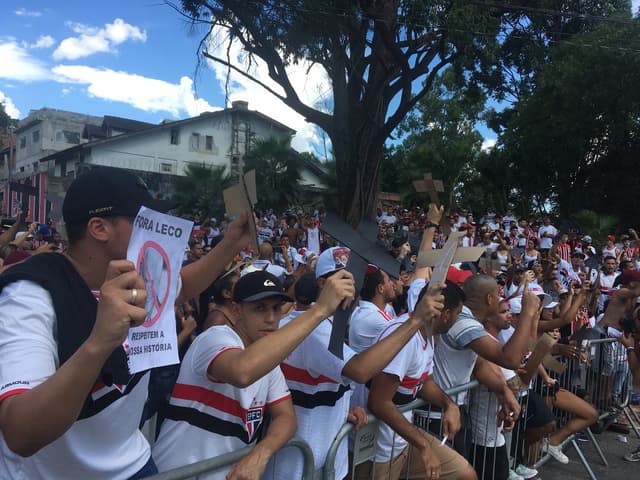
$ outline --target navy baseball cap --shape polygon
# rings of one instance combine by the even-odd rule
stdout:
[[[131,170],[108,167],[95,167],[77,177],[70,186],[66,194],[62,208],[64,221],[68,224],[81,224],[87,221],[92,217],[113,217],[118,216],[135,217],[142,206],[165,213],[176,205],[171,201],[154,199],[143,180]]]

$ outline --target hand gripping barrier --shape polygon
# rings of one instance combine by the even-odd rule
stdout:
[[[198,478],[198,475],[214,472],[216,470],[235,464],[251,451],[253,447],[251,446],[245,448],[178,468],[149,477],[148,480],[180,480]],[[312,450],[306,442],[297,437],[293,437],[285,446],[298,448],[303,456],[304,463],[302,480],[313,480],[314,476],[314,462]]]
[[[367,425],[361,428],[355,435],[352,469],[361,463],[375,459],[375,450],[378,421],[372,414],[369,414]],[[318,477],[324,480],[335,480],[335,460],[338,449],[342,441],[349,433],[352,429],[353,425],[349,423],[345,423],[336,436],[328,451],[325,463]],[[479,384],[476,380],[466,384],[458,386],[445,390],[446,395],[453,396],[476,388]],[[412,402],[398,407],[401,412],[407,412],[430,405],[422,399],[417,399]]]

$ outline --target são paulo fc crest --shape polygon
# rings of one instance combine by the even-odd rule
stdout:
[[[249,438],[251,440],[255,432],[259,427],[263,419],[263,415],[264,407],[254,407],[256,408],[251,408],[247,411],[246,420],[246,426]]]

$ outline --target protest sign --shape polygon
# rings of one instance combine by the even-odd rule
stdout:
[[[129,370],[132,374],[152,368],[179,363],[174,305],[178,292],[180,270],[184,254],[193,225],[190,221],[157,212],[143,206],[136,216],[127,253],[127,259],[133,262],[146,285],[147,298],[145,307],[147,314],[144,324],[130,329],[125,347],[128,357]]]

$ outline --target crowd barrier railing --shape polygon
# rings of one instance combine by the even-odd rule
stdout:
[[[597,431],[613,419],[619,413],[623,413],[635,434],[640,438],[639,428],[640,422],[636,413],[630,406],[632,383],[625,352],[617,348],[617,340],[605,339],[586,340],[581,345],[582,358],[562,358],[565,368],[563,372],[555,376],[560,387],[588,401],[598,410],[598,424],[584,430],[603,464],[608,467],[608,462],[592,430]],[[331,444],[322,468],[315,471],[313,454],[308,444],[296,436],[286,445],[298,448],[302,454],[304,463],[302,480],[335,480],[336,468],[335,461],[339,447],[353,429],[353,424],[345,423]],[[251,446],[243,449],[153,476],[150,480],[178,480],[193,478],[234,464],[250,451]],[[369,422],[353,435],[350,471],[352,477],[356,466],[375,459],[378,421],[373,415],[369,414]],[[485,439],[474,437],[474,448],[469,459],[472,465],[479,461],[487,468],[496,469],[496,456],[487,460],[487,449],[481,449],[484,458],[480,459],[476,449],[478,445],[491,448],[498,447],[496,432],[501,434],[501,428],[484,428]],[[438,413],[425,401],[419,399],[397,408],[402,412],[414,411],[414,424],[429,431],[429,422],[438,418]],[[458,395],[466,395],[466,404],[460,407],[468,414],[479,416],[478,412],[473,412],[469,404],[470,397],[478,392],[479,382],[474,381],[444,391],[454,400]],[[574,432],[561,442],[560,446],[563,451],[570,446],[574,449],[590,480],[597,480],[595,473],[577,442],[577,435],[581,432]],[[510,468],[516,468],[516,456],[510,445],[519,442],[527,427],[525,422],[522,428],[503,434]],[[550,455],[534,444],[530,449],[535,449],[533,460],[526,463],[537,470],[551,459]],[[497,404],[483,406],[489,414],[482,413],[480,425],[489,426],[489,422],[496,422]],[[562,428],[572,417],[565,412],[552,408],[558,428]],[[528,394],[520,397],[523,412],[527,410]],[[490,471],[484,478],[494,478],[495,471]],[[477,421],[468,425],[473,430],[479,426]],[[372,469],[371,478],[376,473]]]
[[[354,437],[350,469],[350,473],[352,477],[356,467],[364,462],[371,461],[375,459],[378,424],[379,420],[373,415],[369,414],[368,424],[363,427],[354,433]],[[325,463],[319,475],[323,480],[335,480],[335,459],[340,445],[344,439],[353,430],[353,425],[347,422],[341,429],[332,443],[327,455]],[[455,396],[464,392],[468,392],[476,387],[480,384],[475,380],[466,384],[458,386],[445,390],[445,393],[451,397]],[[412,402],[398,407],[401,412],[416,411],[414,410],[429,406],[428,402],[421,399],[417,399]],[[372,470],[373,476],[376,470]]]
[[[604,466],[610,465],[594,433],[600,433],[614,423],[619,413],[623,413],[637,436],[638,430],[630,417],[636,413],[628,406],[633,381],[628,366],[625,349],[613,338],[583,340],[579,346],[581,351],[580,357],[562,360],[565,366],[564,372],[555,376],[560,387],[589,402],[598,412],[598,422],[583,430]],[[596,475],[577,442],[577,436],[582,432],[574,432],[560,443],[561,450],[572,446],[590,478],[596,480]],[[557,420],[558,428],[562,428],[573,417],[566,412],[553,407],[553,412]],[[551,456],[542,451],[533,467],[537,469],[549,461]]]
[[[231,452],[209,459],[198,462],[148,477],[148,480],[174,480],[197,479],[199,475],[207,474],[235,464],[250,452],[253,447],[249,446],[242,449]],[[298,437],[294,437],[287,442],[286,446],[296,448],[301,452],[303,459],[303,473],[302,480],[314,480],[314,460],[313,453],[309,445],[303,440]]]

